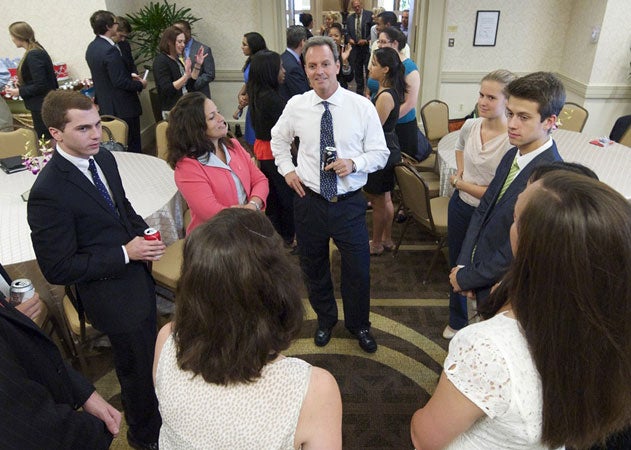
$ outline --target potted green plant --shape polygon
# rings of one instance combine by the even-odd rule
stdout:
[[[158,51],[158,47],[160,36],[162,31],[176,22],[182,20],[189,22],[191,24],[202,19],[191,14],[191,8],[178,8],[175,3],[171,4],[166,0],[161,3],[155,3],[151,2],[135,13],[129,14],[126,17],[133,29],[130,39],[134,49],[134,55],[137,65],[142,66],[150,65]]]

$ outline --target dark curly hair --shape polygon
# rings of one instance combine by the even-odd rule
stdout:
[[[180,98],[169,114],[167,132],[166,131],[168,145],[167,154],[167,162],[174,169],[179,160],[185,157],[198,158],[206,155],[210,152],[214,153],[216,149],[210,139],[206,134],[207,123],[204,113],[204,103],[208,99],[202,92],[188,92]],[[233,145],[230,139],[224,137],[219,139],[219,145],[223,145],[232,150]]]

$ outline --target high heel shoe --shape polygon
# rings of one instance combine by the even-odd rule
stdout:
[[[389,241],[383,241],[382,244],[384,250],[389,252],[394,250],[395,246],[394,242],[391,240]]]
[[[372,241],[373,240],[369,241],[370,253],[371,256],[378,256],[382,255],[385,249],[384,245],[381,244],[373,245]]]

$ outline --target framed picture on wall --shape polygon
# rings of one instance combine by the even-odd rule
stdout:
[[[500,10],[478,10],[476,16],[476,21],[473,45],[476,46],[495,46],[496,42],[498,26],[500,14]]]

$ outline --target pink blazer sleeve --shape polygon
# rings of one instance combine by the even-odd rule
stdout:
[[[186,157],[177,162],[174,175],[176,184],[186,201],[191,211],[192,220],[187,232],[189,232],[200,224],[208,220],[222,210],[238,203],[237,195],[230,173],[226,170],[203,165],[195,159]]]

